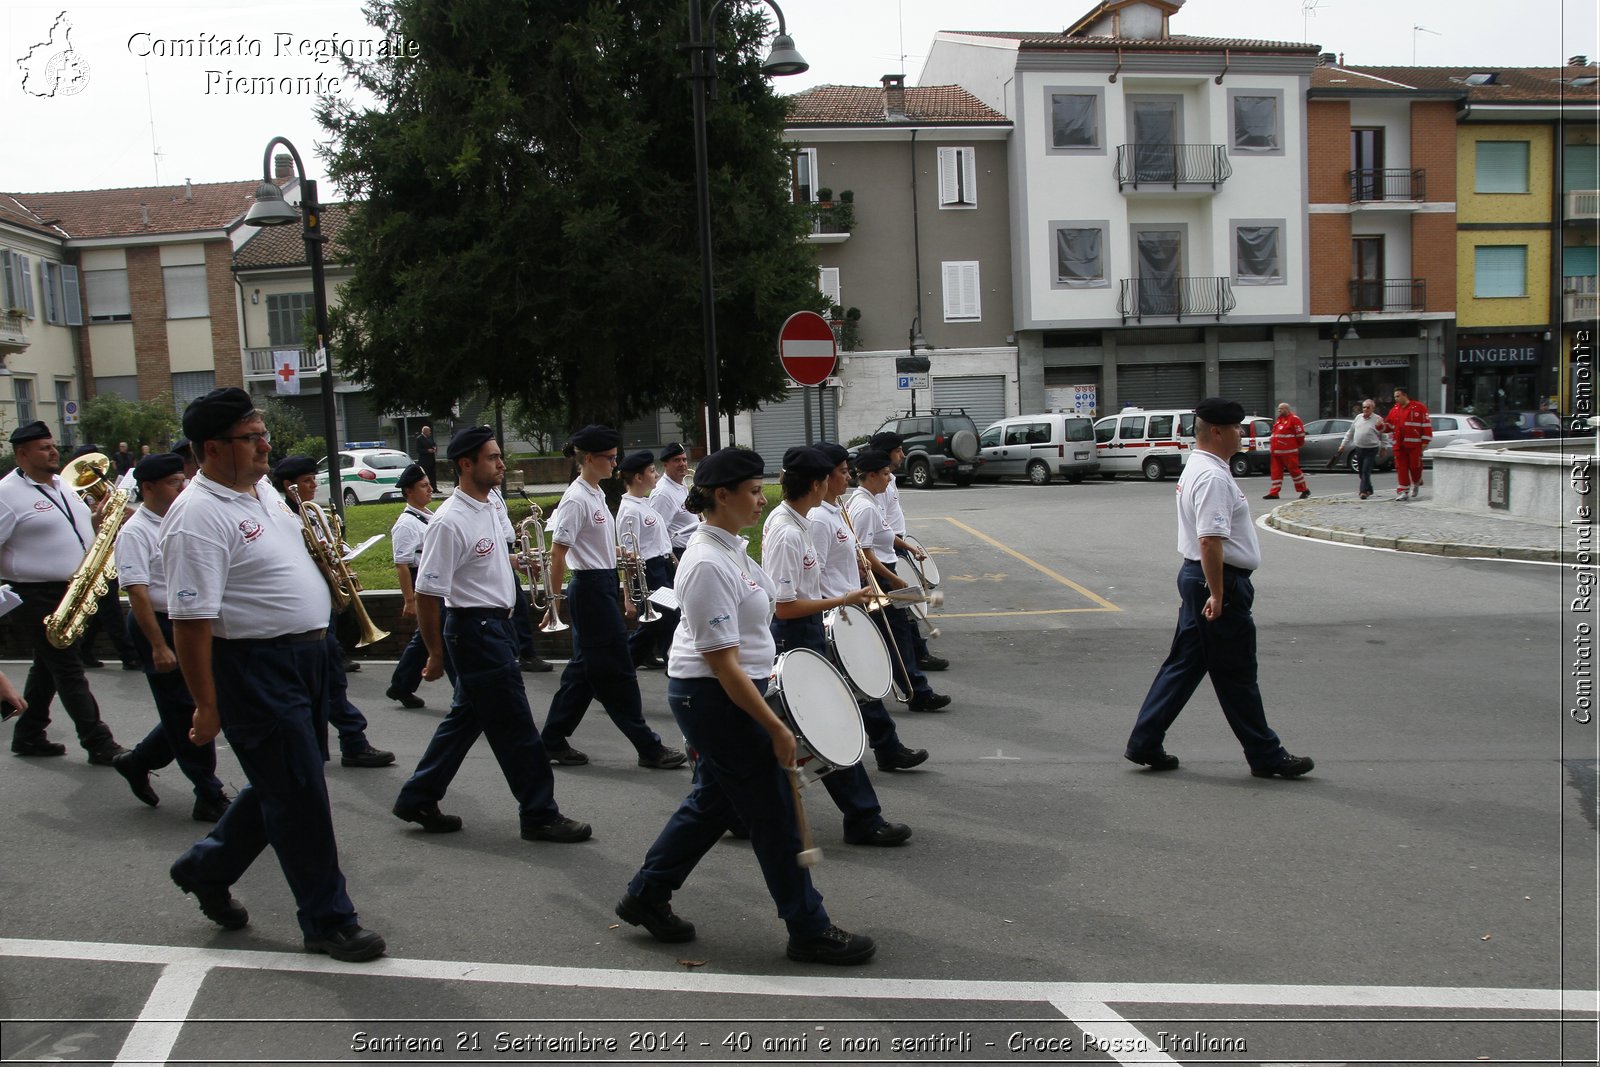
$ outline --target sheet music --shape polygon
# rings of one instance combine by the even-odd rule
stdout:
[[[668,587],[662,587],[652,591],[647,598],[659,608],[670,610],[680,610],[680,602],[674,590]]]

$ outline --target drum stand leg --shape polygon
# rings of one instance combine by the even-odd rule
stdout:
[[[797,865],[803,868],[814,867],[822,859],[822,851],[814,845],[811,829],[806,815],[802,798],[798,767],[786,768],[794,804],[798,830],[802,843],[802,851],[797,854],[796,859]]]

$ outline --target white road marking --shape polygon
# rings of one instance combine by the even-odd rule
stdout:
[[[164,967],[147,1000],[139,1018],[124,1041],[115,1062],[118,1067],[137,1064],[165,1064],[181,1033],[206,974],[212,969],[210,965],[191,963],[171,963]]]
[[[1086,1037],[1091,1034],[1099,1046],[1116,1062],[1126,1064],[1178,1064],[1179,1062],[1158,1049],[1150,1038],[1103,1003],[1083,1000],[1052,1000],[1051,1004],[1086,1035],[1085,1052],[1090,1051]]]

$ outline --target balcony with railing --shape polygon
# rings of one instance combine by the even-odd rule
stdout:
[[[1174,318],[1181,321],[1185,318],[1213,317],[1219,321],[1236,307],[1236,300],[1231,290],[1231,279],[1224,277],[1182,277],[1178,278],[1134,278],[1121,280],[1118,310],[1124,324],[1131,318],[1141,323],[1147,318]]]
[[[809,238],[811,243],[838,243],[847,240],[855,224],[855,205],[852,193],[848,190],[840,193],[840,199],[815,202],[810,205],[812,228]]]
[[[26,330],[28,319],[22,315],[14,315],[0,310],[0,349],[11,352],[16,352],[27,348],[30,343]]]
[[[304,377],[314,377],[322,372],[315,352],[308,349],[287,345],[273,347],[247,348],[243,350],[243,373],[246,381],[267,381],[275,378],[279,362],[279,353],[295,353],[298,358],[298,371]]]
[[[1393,313],[1420,312],[1426,310],[1426,279],[1350,280],[1349,287],[1351,308],[1355,311],[1375,313]]]
[[[1426,199],[1426,175],[1423,169],[1356,169],[1347,172],[1351,202],[1359,207],[1392,203],[1399,207],[1412,206]]]
[[[1193,191],[1206,192],[1193,187],[1206,186],[1213,193],[1232,175],[1232,169],[1224,146],[1200,144],[1149,145],[1142,144],[1118,145],[1115,170],[1119,191],[1178,190],[1186,186]]]
[[[1564,218],[1569,221],[1591,220],[1600,219],[1600,190],[1588,189],[1590,190],[1567,190],[1564,195]]]
[[[1563,278],[1563,322],[1592,321],[1600,318],[1600,288],[1594,275],[1587,276],[1568,276]]]

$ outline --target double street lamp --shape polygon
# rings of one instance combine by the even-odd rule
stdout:
[[[707,131],[707,107],[708,85],[715,78],[713,42],[707,38],[702,20],[701,0],[689,0],[690,44],[698,225],[702,272],[701,289],[707,413],[707,449],[712,452],[720,449],[718,358],[715,319],[714,271],[711,228]],[[795,49],[793,40],[787,33],[783,12],[773,0],[762,0],[777,15],[778,31],[769,54],[761,66],[767,76],[799,75],[809,69],[809,65]],[[705,22],[711,22],[726,0],[714,0],[705,14]]]
[[[311,271],[317,348],[322,357],[321,384],[331,506],[342,521],[343,507],[332,358],[328,350],[329,324],[328,320],[323,247],[326,239],[321,229],[321,213],[316,182],[308,177],[301,156],[291,142],[280,136],[269,141],[263,157],[263,179],[257,190],[254,203],[244,219],[245,224],[261,227],[303,223],[302,234]],[[289,204],[272,178],[273,149],[280,145],[287,149],[296,167],[301,197],[299,210]]]
[[[1339,345],[1341,338],[1348,340],[1360,340],[1359,335],[1356,330],[1354,316],[1349,313],[1341,313],[1336,319],[1331,336],[1334,410],[1331,417],[1344,418],[1341,402],[1340,381],[1340,370],[1338,360]],[[1347,328],[1342,327],[1345,322],[1350,323]]]

